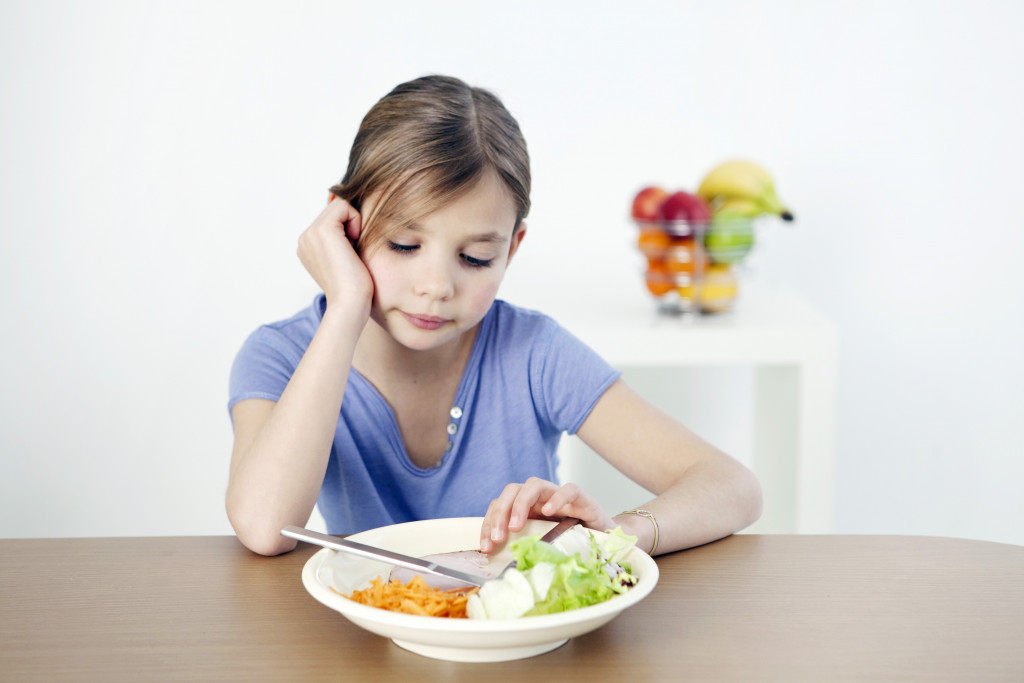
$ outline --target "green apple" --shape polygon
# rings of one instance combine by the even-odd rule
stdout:
[[[732,215],[723,212],[715,215],[713,219],[709,230],[705,237],[705,247],[713,263],[734,264],[741,262],[749,253],[753,247],[754,242],[753,219],[747,216]]]
[[[753,219],[766,213],[764,207],[757,202],[748,198],[736,197],[732,198],[720,198],[712,203],[712,221],[711,226],[705,238],[705,245],[713,262],[723,264],[735,264],[743,260],[751,250],[754,242]]]

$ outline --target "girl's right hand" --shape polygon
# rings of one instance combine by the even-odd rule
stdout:
[[[327,205],[318,217],[301,235],[298,242],[297,254],[304,267],[325,293],[328,306],[344,301],[363,306],[368,315],[369,307],[373,294],[373,283],[369,273],[353,246],[362,231],[361,216],[348,202],[331,194]]]
[[[549,519],[578,518],[586,527],[600,531],[605,531],[614,527],[614,523],[595,498],[571,483],[560,485],[535,477],[530,477],[524,484],[509,483],[499,497],[491,501],[481,526],[480,547],[482,552],[489,553],[495,550],[498,545],[506,540],[510,532],[522,531],[528,518]]]

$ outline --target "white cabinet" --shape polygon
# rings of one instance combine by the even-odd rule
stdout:
[[[649,400],[687,424],[687,416],[673,412],[673,394],[679,386],[672,373],[698,367],[728,373],[730,368],[746,368],[750,383],[745,400],[724,400],[718,396],[723,422],[749,431],[749,453],[739,457],[759,475],[764,489],[765,509],[762,519],[748,530],[761,533],[827,533],[832,530],[838,336],[836,327],[794,294],[745,289],[733,312],[690,319],[658,315],[651,300],[640,302],[626,294],[619,300],[579,302],[560,311],[556,305],[544,309],[623,372],[628,382]],[[562,439],[560,474],[564,481],[573,481],[592,491],[611,513],[644,502],[649,495],[598,458],[575,437]],[[735,418],[737,401],[751,414]]]

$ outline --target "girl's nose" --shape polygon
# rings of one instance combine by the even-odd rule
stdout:
[[[423,267],[420,271],[414,285],[414,290],[417,295],[439,300],[449,300],[454,294],[455,287],[454,276],[447,264],[424,262]]]

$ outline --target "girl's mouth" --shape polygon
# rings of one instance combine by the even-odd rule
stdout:
[[[449,321],[447,319],[434,316],[420,315],[414,315],[401,311],[402,315],[414,326],[420,329],[429,330],[434,330],[439,328]]]

